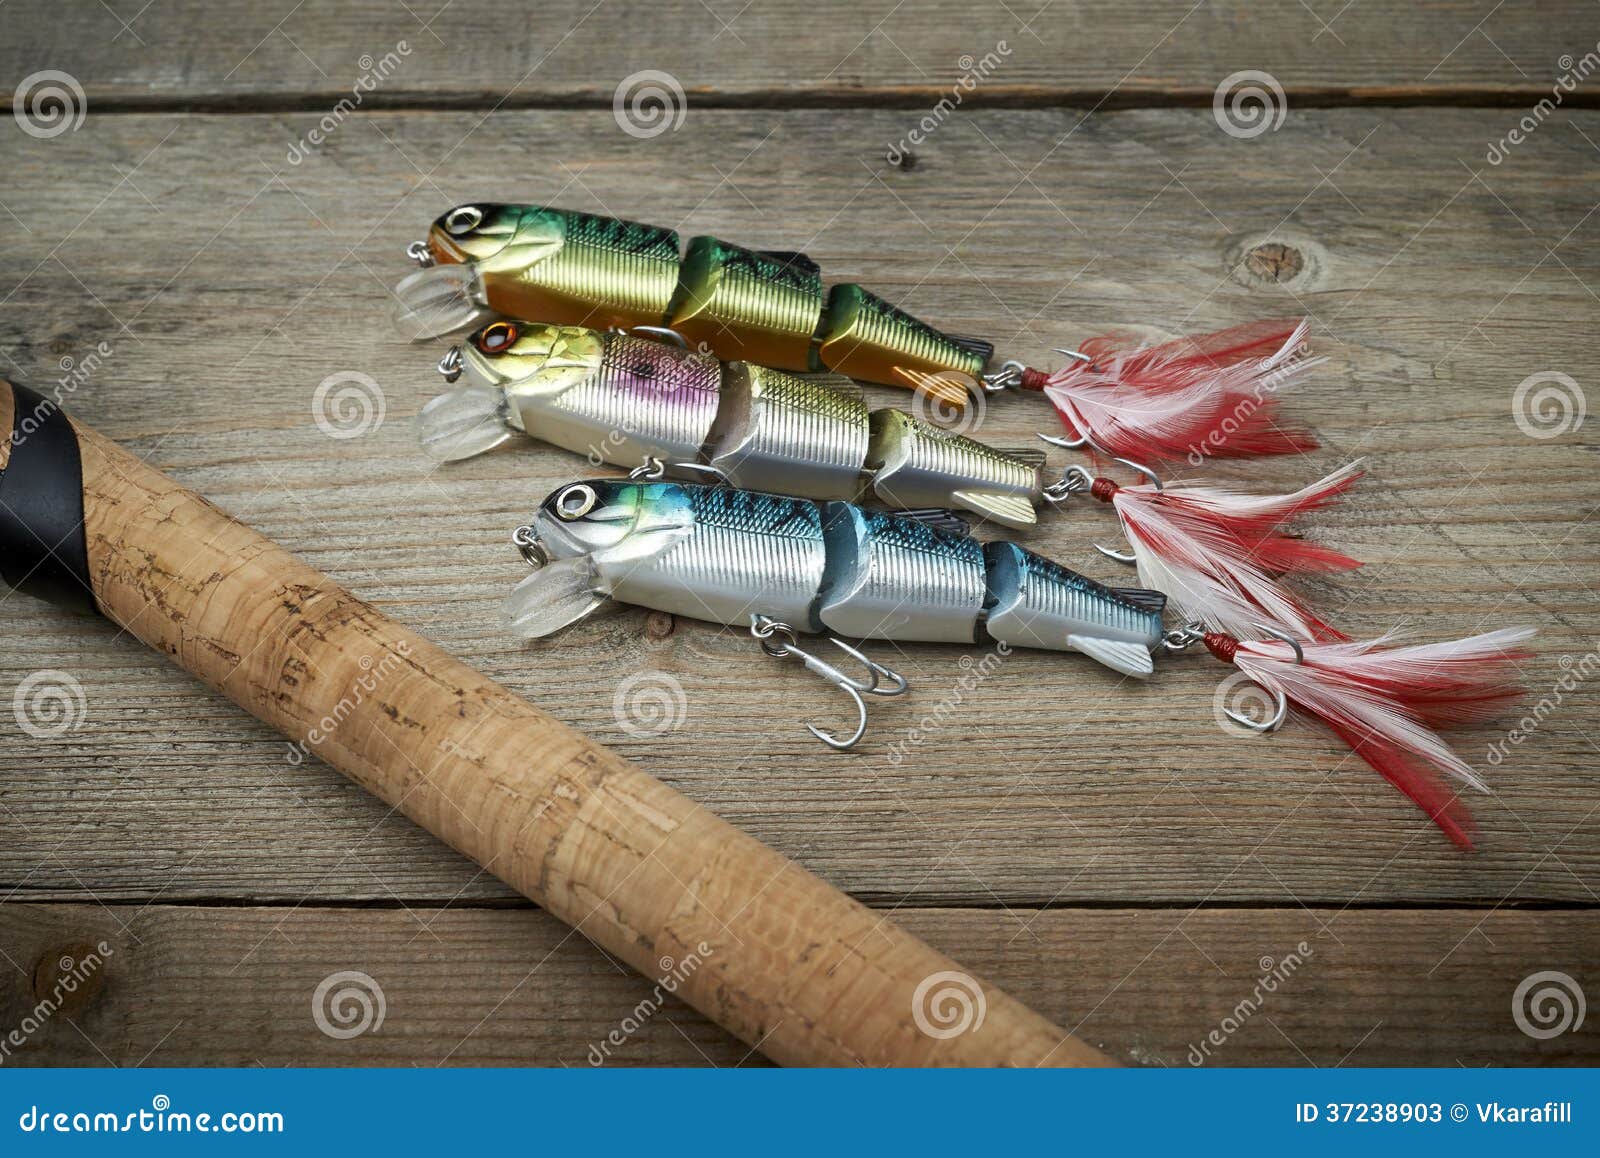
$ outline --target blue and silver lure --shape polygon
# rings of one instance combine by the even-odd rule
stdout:
[[[897,694],[905,682],[836,640],[872,673],[868,681],[853,681],[795,645],[795,633],[832,633],[858,639],[996,644],[1082,653],[1123,674],[1144,678],[1153,671],[1152,652],[1162,644],[1165,595],[1151,589],[1106,587],[1009,542],[984,543],[927,521],[873,511],[842,501],[819,502],[727,487],[643,479],[591,479],[566,485],[548,496],[529,523],[513,537],[537,569],[511,593],[504,608],[513,631],[524,640],[546,636],[584,617],[609,599],[702,620],[750,628],[772,655],[793,655],[852,694],[861,713],[861,726],[848,742],[811,729],[834,746],[854,744],[865,727],[865,710],[856,692]]]

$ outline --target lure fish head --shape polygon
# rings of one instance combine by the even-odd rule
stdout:
[[[608,562],[625,565],[630,558],[644,558],[693,528],[693,515],[685,489],[676,484],[615,479],[592,479],[567,484],[547,496],[531,520],[536,538],[552,560],[582,556],[604,556]]]
[[[514,239],[521,214],[520,207],[484,203],[458,205],[437,218],[429,228],[428,244],[435,260],[442,264],[475,262],[489,259],[501,252]]]
[[[557,326],[498,320],[476,331],[461,347],[462,370],[472,384],[499,388],[509,394],[521,395],[563,391],[597,373],[604,353],[603,336],[595,331],[569,326]]]

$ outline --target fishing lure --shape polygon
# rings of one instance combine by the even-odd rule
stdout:
[[[396,326],[415,341],[478,324],[490,315],[600,329],[667,329],[721,357],[796,372],[833,371],[861,381],[912,388],[960,408],[974,392],[1018,387],[1046,392],[1069,431],[1118,456],[1148,461],[1288,453],[1316,445],[1309,433],[1288,427],[1277,413],[1278,390],[1317,361],[1303,355],[1305,323],[1274,321],[1144,349],[1117,335],[1092,339],[1057,372],[1036,371],[1013,359],[990,371],[993,343],[944,333],[855,284],[824,285],[819,264],[801,253],[751,250],[708,236],[692,237],[685,248],[674,230],[573,211],[522,205],[466,204],[441,215],[407,253],[426,267],[397,285]]]
[[[867,726],[865,695],[899,695],[908,689],[903,677],[832,635],[829,641],[864,667],[865,677],[852,677],[797,643],[800,632],[907,641],[978,643],[1079,652],[1127,676],[1148,677],[1156,653],[1181,652],[1199,643],[1271,693],[1277,710],[1264,721],[1227,710],[1237,724],[1260,733],[1277,730],[1293,709],[1321,721],[1420,807],[1459,845],[1471,847],[1471,820],[1447,781],[1488,789],[1433,729],[1483,717],[1520,693],[1505,674],[1531,630],[1505,629],[1445,644],[1389,647],[1390,639],[1357,643],[1305,643],[1269,627],[1270,640],[1243,640],[1194,620],[1170,632],[1162,625],[1167,596],[1155,589],[1106,587],[1009,542],[983,543],[918,522],[836,501],[822,502],[705,485],[639,479],[573,482],[552,492],[512,539],[536,570],[509,595],[504,610],[511,629],[524,640],[546,636],[581,619],[610,599],[711,622],[748,627],[769,656],[795,658],[847,694],[857,709],[857,727],[846,739],[807,724],[822,741],[841,750],[858,743]]]
[[[492,322],[444,357],[441,368],[449,380],[464,374],[469,384],[429,401],[420,415],[423,448],[436,459],[450,461],[483,453],[520,431],[602,463],[633,467],[651,459],[702,469],[739,487],[824,499],[873,498],[891,507],[961,509],[1014,529],[1035,526],[1037,504],[1070,498],[1061,480],[1047,480],[1043,450],[1000,450],[893,409],[869,410],[856,383],[844,376],[808,377],[743,362],[726,362],[673,345],[628,334],[503,321]]]
[[[1182,593],[1185,612],[1240,633],[1263,619],[1301,638],[1342,639],[1281,583],[1287,578],[1354,568],[1358,561],[1284,532],[1292,518],[1333,501],[1361,476],[1355,463],[1292,495],[1253,497],[1189,482],[1168,487],[1142,467],[1145,483],[1125,487],[1073,465],[1049,481],[1040,450],[999,450],[893,409],[869,411],[854,383],[838,375],[821,380],[743,363],[725,363],[675,346],[614,332],[501,321],[491,323],[442,360],[447,379],[464,375],[470,384],[431,400],[421,411],[422,446],[444,462],[483,453],[519,431],[587,456],[591,462],[634,467],[656,458],[681,476],[695,470],[747,489],[857,502],[869,497],[896,509],[961,509],[1015,530],[1035,526],[1037,507],[1088,495],[1114,505],[1134,553],[1102,552],[1138,566],[1144,585]]]

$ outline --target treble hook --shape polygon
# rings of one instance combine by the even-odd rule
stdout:
[[[1159,493],[1164,491],[1164,484],[1152,469],[1136,461],[1107,453],[1086,435],[1075,440],[1041,433],[1036,436],[1049,444],[1068,449],[1082,449],[1086,446],[1109,457],[1114,461],[1138,473]],[[1065,468],[1060,479],[1043,490],[1042,498],[1054,504],[1090,490],[1095,480],[1088,470],[1076,463]],[[1117,551],[1099,544],[1094,544],[1096,550],[1105,556],[1126,565],[1137,565],[1136,553]]]
[[[759,642],[764,653],[775,658],[796,657],[809,670],[836,686],[847,695],[856,706],[858,722],[854,732],[846,739],[841,740],[834,734],[807,722],[806,728],[822,742],[837,750],[845,750],[854,746],[864,735],[867,724],[867,710],[863,695],[896,696],[904,693],[909,685],[902,675],[874,661],[855,648],[830,635],[824,638],[866,667],[869,677],[867,681],[854,679],[819,657],[799,647],[794,630],[788,625],[764,615],[756,614],[751,616],[751,633]],[[893,685],[888,688],[881,686],[885,678]]]
[[[1225,715],[1236,724],[1259,734],[1276,732],[1286,720],[1288,712],[1288,703],[1285,693],[1280,689],[1268,688],[1258,683],[1265,690],[1271,692],[1275,699],[1276,706],[1274,714],[1268,721],[1257,721],[1227,708],[1223,709]],[[1304,664],[1304,649],[1296,639],[1268,625],[1256,623],[1257,630],[1288,644],[1293,649],[1296,664]]]

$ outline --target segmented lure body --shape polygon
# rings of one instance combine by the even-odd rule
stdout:
[[[804,254],[754,251],[707,236],[692,237],[684,248],[675,231],[578,212],[533,206],[475,205],[459,207],[432,224],[426,254],[438,267],[407,277],[396,290],[401,306],[396,322],[413,338],[437,336],[494,312],[523,320],[600,328],[667,327],[723,358],[743,360],[797,372],[829,370],[867,381],[922,390],[958,405],[966,403],[993,352],[989,343],[944,334],[853,283],[825,287],[819,266]]]
[[[819,499],[875,499],[893,508],[961,508],[1015,529],[1035,525],[1035,505],[1047,492],[1041,450],[1000,450],[893,409],[870,411],[853,381],[838,375],[814,379],[745,362],[723,363],[708,355],[622,333],[602,333],[575,327],[495,322],[478,333],[460,350],[460,367],[472,385],[435,399],[422,411],[423,446],[445,461],[482,452],[517,430],[601,462],[634,468],[650,458],[712,467],[736,486]]]
[[[531,524],[530,535],[553,561],[522,582],[507,607],[518,633],[529,638],[545,635],[584,615],[605,598],[729,625],[749,626],[755,616],[779,620],[797,630],[901,641],[986,643],[1084,653],[1125,674],[1144,676],[1152,671],[1151,652],[1161,643],[1164,595],[1143,588],[1108,588],[1014,545],[979,541],[916,521],[838,501],[824,502],[707,485],[621,480],[593,480],[564,487],[546,499]]]

